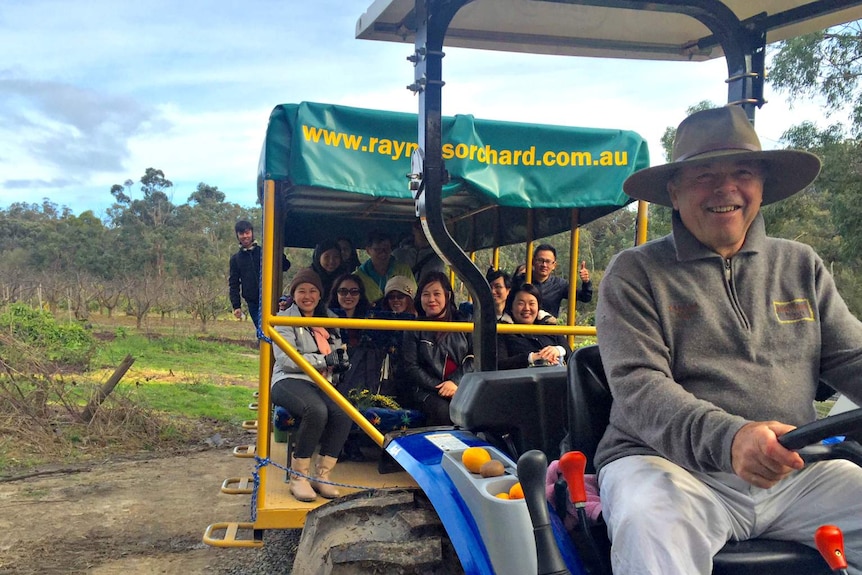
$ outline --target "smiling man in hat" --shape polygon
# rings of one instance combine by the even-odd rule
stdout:
[[[843,529],[852,574],[862,570],[862,469],[846,461],[826,461],[805,466],[801,457],[778,444],[779,436],[816,418],[813,403],[819,380],[825,381],[857,402],[862,401],[862,325],[848,310],[822,260],[805,244],[767,237],[759,207],[789,197],[809,185],[820,171],[818,157],[796,149],[764,151],[742,108],[732,106],[695,113],[678,126],[671,163],[634,173],[623,186],[629,196],[674,208],[672,234],[617,254],[601,282],[596,318],[601,355],[614,399],[608,427],[595,454],[604,512],[612,542],[612,561],[614,574],[711,574],[713,557],[728,541],[764,538],[798,541],[812,546],[816,527],[831,522]]]

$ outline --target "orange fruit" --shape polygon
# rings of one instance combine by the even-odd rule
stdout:
[[[494,497],[506,500],[510,499],[509,496],[510,495],[506,492],[502,492],[495,495],[497,496]]]
[[[485,448],[479,447],[468,447],[462,454],[462,462],[467,469],[472,473],[479,473],[482,465],[491,460],[491,455]]]
[[[521,484],[518,482],[511,487],[508,493],[509,499],[523,499],[524,495],[523,490]]]

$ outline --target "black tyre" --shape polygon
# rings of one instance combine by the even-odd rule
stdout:
[[[375,574],[398,575],[463,575],[463,569],[439,518],[425,495],[419,490],[392,489],[360,492],[333,501],[314,510],[308,515],[296,555],[292,573],[296,575],[352,575]]]

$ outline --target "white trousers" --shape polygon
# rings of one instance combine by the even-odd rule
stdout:
[[[814,547],[814,533],[820,525],[835,524],[843,531],[850,575],[862,575],[862,468],[843,460],[819,462],[793,474],[769,490],[752,486],[733,474],[690,472],[663,458],[655,456],[628,456],[606,465],[598,476],[603,513],[612,543],[612,566],[614,575],[709,575],[712,571],[712,558],[728,541],[761,538],[796,541]]]

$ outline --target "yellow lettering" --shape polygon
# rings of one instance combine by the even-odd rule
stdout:
[[[477,159],[480,163],[493,164],[498,164],[498,152],[490,147],[490,145],[486,145],[484,148],[480,148],[477,155]]]
[[[323,130],[324,143],[329,146],[334,146],[336,147],[340,145],[341,137],[342,135],[339,133],[334,133],[328,130]]]
[[[570,165],[574,166],[577,165],[577,166],[592,165],[592,154],[589,152],[571,152],[571,158]]]
[[[382,155],[392,155],[392,141],[388,139],[381,139],[379,142],[378,153]]]
[[[593,151],[547,150],[537,154],[536,145],[514,150],[496,149],[488,144],[484,145],[461,143],[443,143],[442,148],[442,158],[447,161],[454,158],[465,159],[489,165],[505,165],[576,167],[601,166],[606,167],[629,165],[628,150],[612,150],[596,151],[597,158],[595,161]],[[342,133],[312,126],[302,125],[302,134],[306,141],[353,150],[360,150],[387,156],[394,161],[411,156],[419,147],[419,143],[367,136],[367,146],[363,147],[366,138],[362,135]]]
[[[357,150],[360,148],[363,137],[359,136],[350,134],[342,134],[344,143],[346,148],[352,150]]]
[[[303,125],[302,127],[304,138],[305,136],[306,141],[312,141],[318,143],[322,130],[314,127]]]

